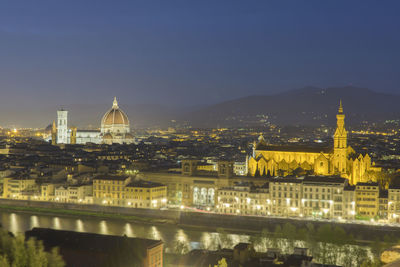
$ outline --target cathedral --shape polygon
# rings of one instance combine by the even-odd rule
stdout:
[[[341,100],[337,116],[337,127],[334,134],[334,140],[333,147],[308,147],[278,146],[268,145],[261,135],[258,141],[253,144],[253,154],[247,159],[248,171],[249,175],[254,176],[260,175],[283,176],[287,175],[298,169],[317,175],[337,175],[349,179],[349,184],[355,184],[359,182],[366,182],[369,180],[368,171],[380,171],[380,169],[374,166],[369,155],[356,154],[352,147],[347,145],[347,132],[345,128],[345,115],[343,111]]]
[[[126,144],[133,143],[133,137],[130,133],[130,127],[129,120],[127,116],[119,107],[116,98],[114,98],[113,105],[111,109],[107,112],[105,114],[102,119],[101,124],[101,135],[103,143],[108,144],[117,143],[121,144],[126,143]]]
[[[128,117],[119,107],[115,96],[111,109],[106,112],[102,118],[100,130],[78,130],[76,127],[68,128],[68,111],[62,109],[57,111],[57,123],[54,121],[52,126],[51,137],[52,144],[84,144],[88,143],[103,144],[111,144],[115,143],[122,144],[129,144],[134,143],[134,138],[130,131],[130,125]]]

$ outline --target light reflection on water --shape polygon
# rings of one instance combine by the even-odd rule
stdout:
[[[36,215],[32,215],[30,218],[30,228],[39,227],[39,221],[37,216]]]
[[[208,247],[212,242],[211,237],[217,238],[218,233],[212,233],[195,230],[186,230],[174,225],[157,225],[143,224],[132,222],[127,222],[115,220],[108,220],[93,218],[84,218],[44,215],[36,215],[24,213],[0,212],[0,223],[5,229],[15,234],[22,233],[35,227],[51,228],[55,229],[76,231],[81,232],[89,232],[113,235],[125,235],[131,237],[147,238],[151,239],[164,240],[165,248],[177,241],[184,243],[188,247],[193,243],[200,243],[207,242],[206,246],[201,247]]]
[[[17,219],[17,215],[15,213],[11,213],[9,217],[9,226],[10,226],[9,230],[14,233],[17,233],[19,230],[19,220]]]
[[[109,232],[108,229],[107,222],[104,220],[103,219],[100,223],[99,227],[100,227],[99,233],[102,234],[106,235],[109,234],[113,234]]]
[[[58,217],[54,217],[53,220],[53,226],[52,228],[59,230],[61,229],[61,225],[60,220]]]
[[[124,229],[124,234],[129,237],[134,237],[134,236],[131,225],[129,224],[131,223],[126,223]]]
[[[84,228],[84,224],[83,224],[82,220],[78,219],[77,221],[76,219],[76,231],[81,232],[85,232]]]
[[[161,235],[159,231],[156,226],[151,226],[150,230],[149,235],[147,238],[158,240],[164,240]]]
[[[177,248],[183,251],[198,248],[203,248],[213,250],[218,249],[222,243],[222,247],[232,247],[241,242],[250,242],[258,240],[257,242],[253,242],[256,251],[266,251],[267,248],[277,246],[282,248],[287,254],[289,246],[285,240],[275,240],[276,244],[269,238],[260,238],[259,234],[250,235],[220,233],[203,231],[196,229],[183,228],[175,225],[154,225],[120,221],[116,220],[108,220],[93,218],[60,217],[56,217],[49,215],[36,215],[24,213],[0,212],[1,224],[5,229],[15,234],[27,231],[35,227],[39,227],[86,232],[115,235],[163,240],[165,247],[168,251],[173,251]],[[304,241],[297,241],[295,246],[305,246]]]

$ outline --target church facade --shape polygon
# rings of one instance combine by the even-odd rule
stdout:
[[[115,96],[112,107],[112,108],[106,112],[102,118],[100,130],[80,130],[75,127],[68,128],[68,111],[62,109],[57,112],[57,124],[53,121],[51,138],[52,144],[84,144],[88,143],[103,144],[111,144],[115,143],[122,144],[129,144],[134,143],[134,138],[130,131],[130,125],[128,117],[119,107]]]
[[[334,135],[334,142],[333,147],[309,147],[277,146],[268,145],[262,136],[259,138],[258,142],[253,144],[253,153],[247,160],[249,176],[262,176],[266,175],[275,176],[284,176],[292,173],[296,170],[300,170],[317,175],[339,175],[345,178],[349,179],[350,184],[355,184],[359,182],[369,182],[368,171],[381,171],[374,166],[369,155],[356,154],[353,148],[347,144],[347,138],[348,134],[345,128],[345,115],[343,111],[342,103],[340,102],[339,110],[337,116],[337,126]]]

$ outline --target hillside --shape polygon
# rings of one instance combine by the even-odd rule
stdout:
[[[372,121],[376,122],[388,119],[400,118],[400,95],[392,95],[379,93],[363,88],[352,87],[330,88],[323,89],[314,87],[307,87],[301,89],[293,90],[278,94],[272,95],[260,95],[250,96],[229,101],[210,106],[197,110],[186,115],[185,119],[191,122],[193,126],[201,127],[222,126],[249,126],[260,122],[264,117],[268,117],[267,121],[281,125],[313,125],[330,124],[334,123],[340,98],[342,99],[347,123],[354,124],[364,121]]]

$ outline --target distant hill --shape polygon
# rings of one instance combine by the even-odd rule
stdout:
[[[329,88],[324,89],[313,87],[302,88],[272,95],[256,95],[245,97],[208,106],[196,107],[169,107],[160,105],[142,104],[120,104],[121,108],[127,113],[133,128],[154,127],[165,127],[177,125],[189,124],[195,127],[235,127],[258,126],[268,123],[273,123],[281,126],[292,125],[334,125],[340,99],[342,98],[347,124],[357,124],[363,121],[378,122],[389,119],[400,119],[400,95],[394,95],[379,93],[363,88],[351,87]],[[31,127],[47,127],[56,117],[56,110],[61,107],[50,106],[40,107],[33,110],[27,107],[16,106],[7,108],[0,106],[0,126],[10,125],[18,127],[22,126]],[[81,128],[99,128],[102,116],[111,107],[111,103],[94,103],[90,105],[69,104],[63,107],[69,111],[69,125]]]
[[[192,126],[203,127],[210,127],[218,125],[222,127],[231,126],[248,126],[257,124],[268,116],[267,121],[281,125],[309,125],[334,124],[340,98],[342,99],[347,123],[354,124],[364,121],[372,121],[376,122],[388,119],[400,118],[400,95],[392,95],[375,92],[365,88],[350,87],[330,88],[325,89],[314,87],[307,87],[289,91],[273,95],[255,95],[224,102],[197,110],[186,115],[185,119],[191,122]]]

